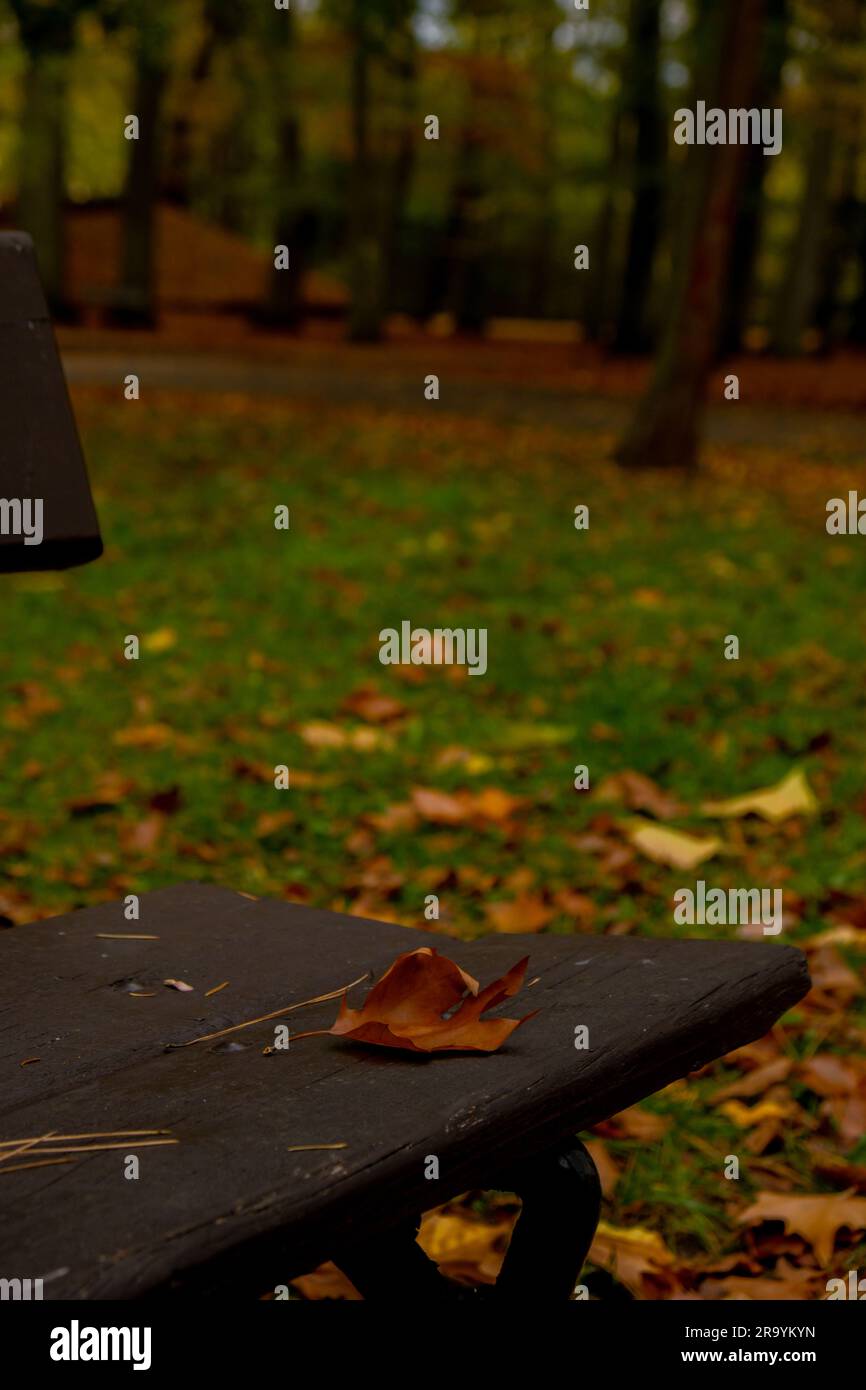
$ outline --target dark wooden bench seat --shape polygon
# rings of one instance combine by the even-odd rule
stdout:
[[[586,1128],[737,1046],[761,1036],[809,987],[804,955],[780,944],[571,936],[496,936],[466,944],[395,926],[246,896],[215,887],[182,885],[142,896],[140,920],[128,922],[116,903],[0,932],[0,1140],[136,1128],[170,1129],[181,1142],[166,1148],[127,1147],[83,1156],[66,1165],[0,1173],[0,1276],[45,1277],[45,1298],[109,1298],[178,1291],[257,1297],[331,1257],[353,1271],[388,1248],[389,1233],[450,1196],[543,1161]],[[259,1024],[222,1040],[170,1051],[166,1048],[336,988],[371,970],[375,979],[400,951],[434,944],[485,984],[528,951],[534,985],[496,1012],[541,1011],[496,1053],[416,1057],[324,1036],[293,1041],[288,1051],[262,1055],[274,1038],[274,1023]],[[329,1026],[339,1004],[335,1000],[287,1015],[292,1032]],[[156,941],[102,939],[104,932],[153,933]],[[139,1180],[122,1176],[127,1153],[140,1156]],[[289,1146],[338,1143],[346,1148],[289,1153]],[[575,1027],[589,1026],[589,1050],[574,1048]],[[438,1156],[440,1179],[425,1179],[425,1158]],[[164,987],[168,977],[191,983],[193,994]],[[226,979],[230,986],[209,998],[204,993]],[[357,1006],[370,982],[350,992]],[[147,996],[130,997],[130,981]]]

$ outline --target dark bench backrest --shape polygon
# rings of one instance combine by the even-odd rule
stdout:
[[[0,233],[0,571],[59,569],[93,560],[102,553],[102,544],[83,457],[37,267],[33,244],[25,232]]]

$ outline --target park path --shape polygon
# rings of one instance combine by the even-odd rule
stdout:
[[[400,412],[428,409],[518,424],[542,424],[573,433],[618,432],[625,426],[634,404],[634,396],[593,389],[595,383],[554,373],[547,385],[542,371],[504,375],[496,370],[495,353],[488,368],[483,350],[470,366],[444,349],[400,354],[392,350],[334,348],[267,358],[261,352],[248,354],[196,350],[156,351],[132,345],[110,350],[66,347],[61,354],[70,386],[120,387],[126,374],[134,371],[150,391],[209,392],[313,401],[333,409],[357,406]],[[707,413],[707,438],[717,443],[802,448],[804,431],[837,462],[863,457],[863,415],[854,410],[809,410],[800,405],[740,401],[712,406]],[[440,398],[434,407],[424,401],[423,384],[427,370],[440,369]]]

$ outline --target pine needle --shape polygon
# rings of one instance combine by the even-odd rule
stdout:
[[[209,990],[205,992],[205,997],[210,997],[218,993],[229,985],[229,981],[225,981]]]
[[[60,1134],[53,1132],[49,1135],[38,1137],[34,1139],[17,1139],[0,1141],[0,1149],[7,1148],[21,1144],[32,1144],[43,1142],[49,1138],[57,1142],[85,1139],[143,1136],[167,1135],[172,1132],[167,1129],[135,1129],[123,1130],[92,1132],[76,1134]]]
[[[138,940],[158,940],[161,938],[156,935],[124,933],[96,933],[95,936],[99,939]]]
[[[171,1043],[167,1045],[169,1050],[188,1047],[201,1042],[213,1040],[234,1032],[284,1015],[302,1007],[332,1000],[341,996],[349,989],[369,978],[370,971],[345,986],[324,994],[320,995],[274,1011],[266,1015],[234,1025],[222,1030],[198,1037],[184,1043]]]
[[[180,1140],[175,1138],[167,1139],[150,1139],[128,1142],[75,1145],[58,1147],[52,1146],[43,1151],[48,1154],[88,1153],[116,1149],[125,1149],[179,1144]]]
[[[7,1168],[0,1170],[0,1173],[6,1174],[19,1171],[49,1166],[74,1163],[76,1161],[71,1158],[49,1158],[40,1160],[33,1162],[13,1165]]]
[[[14,1157],[51,1138],[56,1133],[52,1131],[47,1134],[28,1139],[24,1141],[12,1141],[20,1146],[11,1149],[7,1152],[0,1155],[0,1163]]]
[[[309,1151],[328,1150],[336,1150],[348,1148],[347,1142],[338,1142],[336,1143],[312,1144],[306,1144],[289,1146],[286,1151],[290,1153]]]

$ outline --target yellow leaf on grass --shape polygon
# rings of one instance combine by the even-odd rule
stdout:
[[[715,855],[721,846],[721,841],[716,837],[701,838],[665,827],[634,821],[628,828],[629,839],[645,855],[656,862],[686,871],[690,871],[704,861]]]
[[[717,802],[704,802],[700,808],[705,815],[717,817],[735,817],[754,814],[774,823],[780,822],[792,816],[813,814],[819,805],[801,768],[790,772],[776,785]]]
[[[734,1122],[739,1128],[749,1128],[766,1119],[784,1118],[796,1113],[797,1107],[790,1103],[784,1103],[768,1100],[763,1101],[752,1107],[747,1106],[737,1099],[731,1099],[720,1105],[718,1109]]]
[[[168,627],[163,627],[143,636],[141,642],[141,646],[144,651],[150,653],[161,653],[173,647],[176,642],[176,634],[174,630]]]

